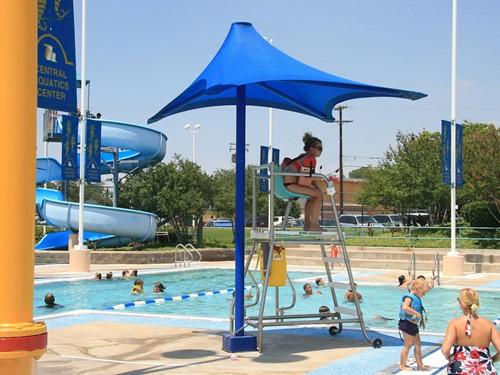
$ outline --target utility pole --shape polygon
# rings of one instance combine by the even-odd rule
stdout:
[[[339,105],[334,108],[334,110],[339,112],[339,120],[333,122],[339,124],[339,184],[340,182],[339,189],[339,193],[340,197],[339,204],[339,208],[340,214],[344,214],[344,188],[343,184],[344,180],[343,173],[343,134],[342,127],[344,123],[352,123],[352,120],[343,120],[343,109],[349,108],[346,105]]]

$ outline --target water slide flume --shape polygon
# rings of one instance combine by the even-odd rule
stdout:
[[[134,210],[86,204],[84,213],[85,239],[89,241],[97,241],[104,246],[114,246],[125,245],[132,241],[142,242],[153,239],[155,235],[157,218],[155,214]],[[114,121],[102,120],[102,136],[101,143],[103,147],[111,147],[118,150],[118,165],[120,172],[128,172],[137,168],[144,168],[155,164],[161,161],[165,155],[167,137],[161,132],[136,125]],[[57,227],[69,229],[69,231],[48,233],[34,248],[40,250],[59,249],[67,247],[68,235],[78,230],[78,203],[62,201],[62,194],[54,190],[37,188],[37,201],[38,214],[50,225]],[[51,158],[37,159],[37,184],[61,179],[61,164],[56,160]],[[102,153],[101,171],[105,174],[111,172],[113,157],[112,153]]]

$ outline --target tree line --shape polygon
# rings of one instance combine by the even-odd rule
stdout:
[[[203,215],[211,211],[215,216],[235,219],[235,169],[219,169],[210,175],[203,171],[199,165],[175,155],[172,161],[141,170],[127,176],[120,185],[119,207],[135,209],[155,213],[158,217],[158,225],[171,224],[178,242],[184,243],[193,241],[191,225],[194,218],[196,243],[202,244]],[[385,158],[375,167],[364,167],[350,173],[350,177],[366,179],[363,189],[356,197],[358,203],[374,208],[379,206],[403,214],[419,210],[427,211],[433,224],[442,224],[450,221],[450,188],[442,183],[441,170],[441,133],[425,131],[416,134],[397,132],[395,142],[385,153]],[[463,133],[463,161],[464,187],[457,189],[458,212],[471,226],[500,227],[500,184],[499,129],[492,124],[466,122]],[[86,189],[86,199],[98,204],[111,205],[111,200],[106,188],[93,185],[94,189]],[[248,220],[252,211],[252,167],[248,166],[246,172],[246,187],[245,210]],[[257,192],[257,216],[267,216],[267,194]],[[68,184],[68,200],[78,200],[77,184]],[[274,211],[276,216],[284,213],[286,203],[276,198]],[[300,207],[294,202],[291,213],[292,218],[300,216]]]
[[[397,132],[395,144],[386,151],[384,160],[376,167],[366,168],[355,173],[356,178],[362,176],[366,181],[363,189],[357,197],[358,202],[372,207],[381,206],[403,214],[417,210],[424,210],[428,212],[433,224],[442,224],[450,221],[450,187],[442,183],[441,168],[441,132],[423,131],[417,134]],[[463,166],[464,186],[457,189],[457,198],[458,212],[471,226],[492,227],[500,227],[500,154],[499,129],[492,124],[465,122],[463,132]]]
[[[185,159],[176,154],[170,163],[160,163],[152,167],[130,175],[120,187],[119,206],[155,213],[159,219],[158,226],[168,223],[173,226],[177,240],[182,243],[190,242],[191,238],[190,227],[193,220],[196,234],[196,242],[202,245],[203,214],[210,212],[219,217],[232,218],[234,224],[235,212],[235,169],[218,169],[211,176],[203,171],[200,166]],[[246,187],[245,210],[248,220],[252,211],[252,167],[248,166],[246,172]],[[268,209],[266,193],[256,192],[257,215],[267,215]],[[284,213],[285,203],[276,199],[275,204],[275,213]],[[291,216],[300,215],[299,205],[295,202],[292,208]]]

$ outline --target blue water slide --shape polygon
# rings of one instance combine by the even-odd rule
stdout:
[[[155,237],[157,216],[153,214],[141,211],[87,204],[85,204],[84,217],[84,228],[89,231],[132,238],[140,242],[151,240]],[[39,213],[46,221],[50,225],[55,227],[66,228],[76,232],[78,230],[79,208],[79,204],[77,203],[44,199],[39,207]]]
[[[84,213],[85,241],[98,242],[100,246],[121,246],[133,241],[143,242],[155,238],[157,216],[147,212],[111,207],[86,204]],[[155,164],[161,161],[165,155],[167,138],[162,132],[132,124],[106,120],[102,120],[102,134],[101,143],[102,147],[112,147],[118,151],[118,165],[120,172],[128,172],[137,168],[144,168]],[[78,203],[62,201],[62,193],[55,190],[38,188],[36,201],[38,214],[50,225],[61,228],[70,229],[69,231],[53,232],[46,234],[34,248],[38,250],[67,249],[68,236],[78,230]],[[57,160],[50,158],[37,159],[37,183],[61,180],[61,165]],[[113,153],[102,152],[101,172],[105,174],[110,173],[114,158]]]
[[[41,240],[35,245],[35,250],[55,250],[67,248],[68,240],[70,235],[75,233],[71,231],[59,231],[55,232],[51,232],[43,236]],[[84,242],[88,244],[93,243],[97,244],[101,247],[118,247],[125,246],[134,240],[128,237],[120,237],[113,235],[109,235],[87,231],[84,231]]]
[[[37,158],[36,177],[36,183],[39,184],[52,181],[59,181],[62,179],[61,174],[61,165],[56,159],[50,158]]]

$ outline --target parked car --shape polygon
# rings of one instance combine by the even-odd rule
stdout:
[[[401,224],[401,216],[397,214],[375,214],[377,215],[372,215],[375,220],[379,223],[383,224],[385,226],[391,227],[396,226],[400,226]]]
[[[233,224],[231,219],[214,219],[205,224],[205,227],[209,227],[228,228],[232,228]]]
[[[284,216],[274,216],[274,226],[281,226],[283,222],[284,218]],[[290,225],[289,223],[293,220],[295,220],[296,219],[290,216],[289,216],[287,220],[287,226],[291,226]]]
[[[258,215],[256,219],[256,227],[262,228],[263,227],[268,227],[268,219],[267,215]],[[250,217],[246,222],[246,227],[252,227],[252,217]]]
[[[407,226],[429,226],[430,224],[430,218],[428,213],[422,212],[415,212],[413,213],[409,213],[405,215],[402,219],[404,224]]]
[[[336,221],[333,219],[323,219],[318,221],[319,225],[323,227],[335,227],[336,225]]]
[[[368,227],[368,226],[376,228],[384,228],[383,224],[379,223],[370,215],[359,215],[345,214],[340,216],[339,221],[341,226],[346,227]]]
[[[303,227],[304,225],[304,221],[301,219],[293,219],[289,221],[287,226],[294,227]]]

